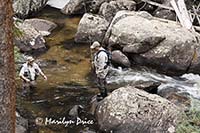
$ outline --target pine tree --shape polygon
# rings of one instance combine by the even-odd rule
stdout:
[[[13,21],[12,18],[13,13],[12,6],[12,0],[0,0],[0,132],[3,133],[14,133],[15,131],[15,78],[14,55],[14,50],[12,34]]]

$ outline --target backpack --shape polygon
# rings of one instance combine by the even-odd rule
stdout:
[[[98,54],[101,52],[105,52],[107,54],[108,60],[106,63],[106,66],[103,68],[105,69],[109,66],[111,66],[112,55],[111,52],[110,52],[107,50],[99,50],[97,54],[96,55],[98,60]]]

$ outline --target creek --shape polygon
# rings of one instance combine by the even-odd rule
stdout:
[[[42,67],[42,69],[47,76],[49,81],[45,81],[39,76],[38,81],[37,87],[30,99],[23,98],[18,96],[17,101],[17,106],[20,111],[25,118],[29,120],[29,132],[54,133],[65,133],[67,132],[72,133],[88,131],[92,127],[92,131],[96,130],[96,125],[83,126],[80,124],[77,126],[73,124],[66,127],[61,125],[39,126],[35,125],[35,119],[39,117],[45,119],[46,117],[50,117],[55,119],[59,119],[65,117],[69,120],[73,119],[69,116],[69,112],[71,108],[76,105],[81,105],[86,108],[91,99],[99,90],[95,88],[90,72],[90,56],[89,45],[85,44],[80,44],[74,43],[74,37],[80,20],[80,16],[69,17],[61,13],[60,10],[48,6],[42,10],[36,17],[48,20],[55,22],[58,26],[52,33],[49,37],[46,38],[46,43],[48,50],[44,52],[37,54],[36,61],[43,62],[54,62],[50,66]],[[86,112],[82,111],[82,115],[78,117],[80,117],[83,119],[94,119]],[[21,82],[18,83],[18,93],[22,92],[21,91]]]

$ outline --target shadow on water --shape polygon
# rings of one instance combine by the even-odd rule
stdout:
[[[38,117],[44,118],[49,117],[57,119],[64,117],[67,119],[72,119],[68,114],[70,109],[75,105],[81,105],[86,108],[92,96],[98,92],[98,91],[94,86],[89,76],[90,74],[90,58],[89,45],[83,44],[78,44],[74,43],[74,37],[80,20],[80,16],[73,17],[69,17],[63,14],[58,10],[47,6],[47,7],[38,14],[36,18],[41,18],[55,22],[58,26],[52,33],[49,37],[46,38],[47,42],[48,50],[44,53],[38,55],[37,59],[43,62],[48,61],[54,61],[55,63],[49,67],[44,67],[42,68],[48,78],[47,82],[43,81],[41,77],[38,80],[37,88],[33,93],[30,99],[20,97],[19,95],[17,98],[17,107],[22,115],[29,120],[29,132],[36,133],[78,133],[82,130],[91,130],[95,131],[97,127],[96,123],[92,125],[88,126],[81,126],[71,125],[67,127],[54,125],[48,126],[39,126],[35,124],[35,119]],[[80,117],[83,119],[95,119],[87,113],[87,108],[81,112]],[[20,91],[17,93],[20,93],[21,89],[17,89]]]

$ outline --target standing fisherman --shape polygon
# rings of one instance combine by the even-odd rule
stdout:
[[[100,92],[100,95],[98,95],[97,100],[101,100],[107,96],[108,94],[107,95],[106,80],[106,76],[108,75],[109,67],[109,58],[106,50],[102,47],[101,46],[99,42],[95,41],[91,46],[92,47],[90,47],[93,52],[94,50],[94,56],[92,64],[94,65],[95,72],[96,74],[98,87]]]
[[[42,71],[38,65],[38,63],[37,65],[34,61],[34,58],[32,57],[28,57],[27,60],[27,62],[23,64],[23,66],[20,71],[19,75],[20,77],[23,81],[23,95],[25,95],[29,92],[34,90],[35,89],[36,81],[36,80],[39,75],[43,76],[44,79],[47,80],[47,77],[46,76]]]

